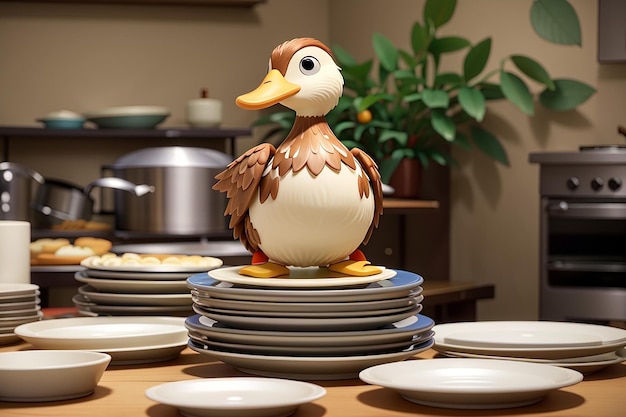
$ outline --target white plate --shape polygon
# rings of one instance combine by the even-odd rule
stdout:
[[[445,353],[445,355],[453,357],[459,357],[481,359],[503,359],[517,361],[522,361],[534,363],[541,363],[555,366],[564,367],[578,371],[586,375],[599,371],[611,365],[620,363],[626,361],[626,349],[622,349],[618,351],[597,355],[572,358],[551,360],[546,359],[514,358],[464,353]]]
[[[435,349],[443,351],[473,353],[500,356],[521,357],[543,359],[556,359],[599,354],[614,351],[626,346],[626,330],[613,327],[581,323],[540,321],[485,321],[481,322],[447,323],[435,326]],[[508,343],[503,346],[492,344],[484,347],[480,346],[466,345],[457,337],[459,343],[451,343],[447,341],[457,335],[466,335],[470,333],[481,334],[485,333],[487,338],[494,334],[499,330],[504,334],[516,334],[513,339],[518,340],[524,336],[517,336],[525,331],[530,334],[545,335],[548,331],[552,331],[556,334],[570,334],[569,340],[576,333],[580,334],[583,342],[575,345],[554,346],[555,341],[551,338],[544,344],[540,343],[540,338],[535,338],[532,345],[528,346],[522,343],[518,346]],[[594,338],[600,340],[600,344],[584,344]]]
[[[299,405],[317,400],[326,394],[326,390],[318,385],[305,382],[271,378],[242,377],[216,378],[179,381],[157,385],[146,390],[145,394],[150,400],[176,407],[184,416],[205,417],[231,417],[236,416],[265,417],[280,417],[292,414]]]
[[[185,321],[185,326],[189,329],[208,336],[213,340],[231,343],[242,343],[262,345],[317,347],[367,345],[397,342],[410,340],[417,335],[427,332],[434,326],[434,321],[430,318],[419,314],[374,330],[333,332],[328,331],[306,332],[301,331],[291,332],[266,331],[234,329],[209,318],[198,314],[188,317]]]
[[[99,291],[117,293],[170,293],[188,293],[189,290],[186,284],[185,280],[142,280],[120,279],[110,279],[90,277],[85,275],[83,271],[75,273],[75,279],[80,282],[87,284]]]
[[[407,306],[396,308],[379,310],[349,311],[340,311],[336,312],[330,311],[322,311],[294,312],[282,311],[278,312],[272,311],[258,311],[231,309],[221,309],[203,306],[199,304],[196,304],[197,309],[206,312],[232,316],[248,317],[275,318],[288,318],[292,319],[299,318],[309,319],[348,318],[362,318],[374,316],[382,316],[401,313],[409,311],[413,311],[417,308],[421,308],[421,304],[415,304],[411,306]]]
[[[283,302],[347,302],[385,300],[392,298],[406,297],[411,295],[423,283],[423,278],[416,274],[405,271],[396,271],[397,275],[392,278],[375,282],[362,288],[332,289],[282,289],[243,287],[238,287],[234,284],[213,279],[207,273],[193,275],[187,279],[188,287],[197,291],[200,295],[223,299],[250,301]]]
[[[198,344],[191,340],[189,342],[189,347],[195,351],[218,359],[246,373],[263,376],[293,379],[316,380],[332,380],[356,378],[361,370],[378,364],[401,361],[427,349],[433,345],[433,339],[421,344],[415,345],[410,349],[390,353],[354,356],[308,357],[276,356],[257,355],[220,351],[206,348],[204,344]]]
[[[39,349],[72,349],[95,350],[122,348],[129,348],[154,344],[161,344],[179,341],[187,334],[183,318],[167,317],[75,317],[51,320],[45,320],[20,326],[15,329],[15,333],[23,339]]]
[[[109,354],[112,358],[111,365],[132,365],[154,363],[166,361],[176,358],[187,347],[188,337],[183,338],[181,337],[178,341],[167,344],[149,345],[130,348],[102,349],[97,351]]]
[[[578,383],[583,379],[583,374],[573,370],[542,364],[486,359],[446,358],[442,359],[427,359],[380,365],[363,370],[359,375],[360,379],[367,383],[395,390],[404,398],[415,403],[436,407],[463,409],[494,409],[526,406],[541,401],[551,391]]]
[[[398,342],[387,343],[383,344],[344,346],[288,346],[258,345],[246,343],[237,344],[215,341],[210,337],[201,333],[190,330],[189,337],[193,340],[209,347],[223,351],[267,355],[300,356],[309,357],[313,356],[364,355],[393,352],[406,349],[415,344],[424,342],[432,338],[434,334],[432,331],[423,333],[415,337]]]
[[[194,313],[191,305],[177,306],[136,306],[114,305],[103,305],[86,301],[81,294],[77,294],[71,299],[78,310],[86,315],[94,315],[129,316],[156,315],[163,316],[187,316]]]
[[[34,309],[38,307],[40,303],[39,299],[35,297],[33,300],[16,302],[12,302],[0,303],[0,312],[6,311],[10,311],[27,310]]]
[[[3,299],[10,299],[14,297],[19,297],[38,293],[39,286],[34,284],[7,283],[0,283],[0,296]]]
[[[184,272],[195,273],[207,271],[222,266],[223,263],[221,259],[210,257],[202,257],[202,259],[207,265],[178,265],[174,264],[138,265],[102,265],[99,256],[91,256],[80,262],[82,267],[104,271],[129,272],[150,272],[173,273],[179,273]]]
[[[88,269],[83,270],[81,275],[84,277],[101,278],[116,280],[147,280],[151,281],[168,280],[168,281],[177,280],[185,281],[189,277],[190,273],[188,272],[150,272],[142,271],[138,272],[128,271],[108,271],[86,268]]]
[[[18,310],[5,310],[7,311],[0,310],[0,318],[14,318],[25,317],[36,316],[42,308],[38,306],[28,309]]]
[[[297,288],[314,288],[347,287],[371,283],[391,278],[396,275],[396,271],[382,267],[382,273],[364,277],[353,277],[331,271],[326,268],[317,267],[301,268],[289,267],[290,273],[288,278],[259,278],[251,277],[239,274],[241,266],[230,267],[215,269],[208,272],[209,276],[219,281],[251,286],[260,287]]]
[[[85,285],[78,288],[78,291],[87,301],[99,304],[130,306],[191,306],[192,303],[191,294],[188,292],[184,294],[162,294],[158,293],[148,294],[126,294],[101,292],[97,291],[89,285]]]
[[[260,330],[297,331],[344,331],[376,329],[403,319],[409,317],[414,316],[421,311],[422,306],[418,305],[403,312],[379,316],[363,317],[352,317],[344,318],[340,317],[318,318],[265,317],[261,316],[238,316],[230,314],[219,314],[212,311],[203,310],[194,304],[193,309],[198,313],[234,328]]]
[[[289,312],[293,313],[302,312],[356,312],[406,307],[414,306],[422,302],[423,298],[422,294],[385,300],[381,300],[357,302],[309,302],[305,303],[289,302],[273,302],[253,301],[231,300],[202,296],[198,295],[198,291],[191,289],[192,299],[195,303],[204,307],[245,311],[266,312]]]

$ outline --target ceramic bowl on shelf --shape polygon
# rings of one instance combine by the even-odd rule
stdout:
[[[64,400],[86,396],[92,393],[100,380],[111,359],[110,355],[98,352],[67,350],[32,350],[28,351],[6,352],[0,353],[0,400],[19,402],[40,402]]]
[[[41,118],[38,118],[37,121],[43,123],[46,128],[51,129],[80,129],[84,126],[85,119],[82,115],[68,110],[60,110],[58,111],[51,112]]]
[[[87,120],[96,124],[98,128],[119,129],[124,129],[128,128],[135,129],[149,129],[154,128],[165,120],[170,114],[169,109],[159,106],[121,106],[102,109],[94,112],[88,113],[84,115]]]

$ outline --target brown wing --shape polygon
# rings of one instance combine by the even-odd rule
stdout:
[[[366,244],[369,240],[375,228],[378,227],[380,214],[381,216],[383,212],[383,197],[381,177],[378,171],[377,166],[373,159],[363,151],[357,148],[352,148],[351,152],[361,165],[368,178],[361,178],[359,182],[359,192],[363,195],[367,196],[369,193],[369,187],[371,184],[375,203],[375,210],[374,217],[363,243]]]
[[[212,189],[227,193],[228,202],[224,214],[231,216],[229,226],[233,231],[234,238],[240,240],[248,250],[255,252],[258,247],[258,237],[254,231],[248,217],[248,210],[253,198],[257,197],[262,175],[268,162],[275,153],[274,145],[264,143],[250,149],[227,166],[227,168],[216,176],[217,182]]]

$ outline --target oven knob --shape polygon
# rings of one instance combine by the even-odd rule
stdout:
[[[579,179],[576,177],[571,177],[567,180],[566,184],[567,188],[573,191],[574,190],[575,190],[579,187],[580,183]]]
[[[596,177],[591,180],[591,188],[596,191],[597,191],[601,190],[604,184],[603,180],[601,178],[597,177]]]
[[[616,191],[620,189],[622,185],[622,181],[620,178],[616,177],[613,177],[608,180],[608,185],[611,190]]]

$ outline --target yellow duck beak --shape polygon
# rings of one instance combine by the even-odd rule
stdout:
[[[248,110],[258,110],[266,108],[278,103],[285,99],[297,94],[301,88],[297,85],[287,81],[278,70],[272,68],[268,73],[259,86],[254,90],[248,93],[242,95],[236,98],[236,104],[241,108]]]

